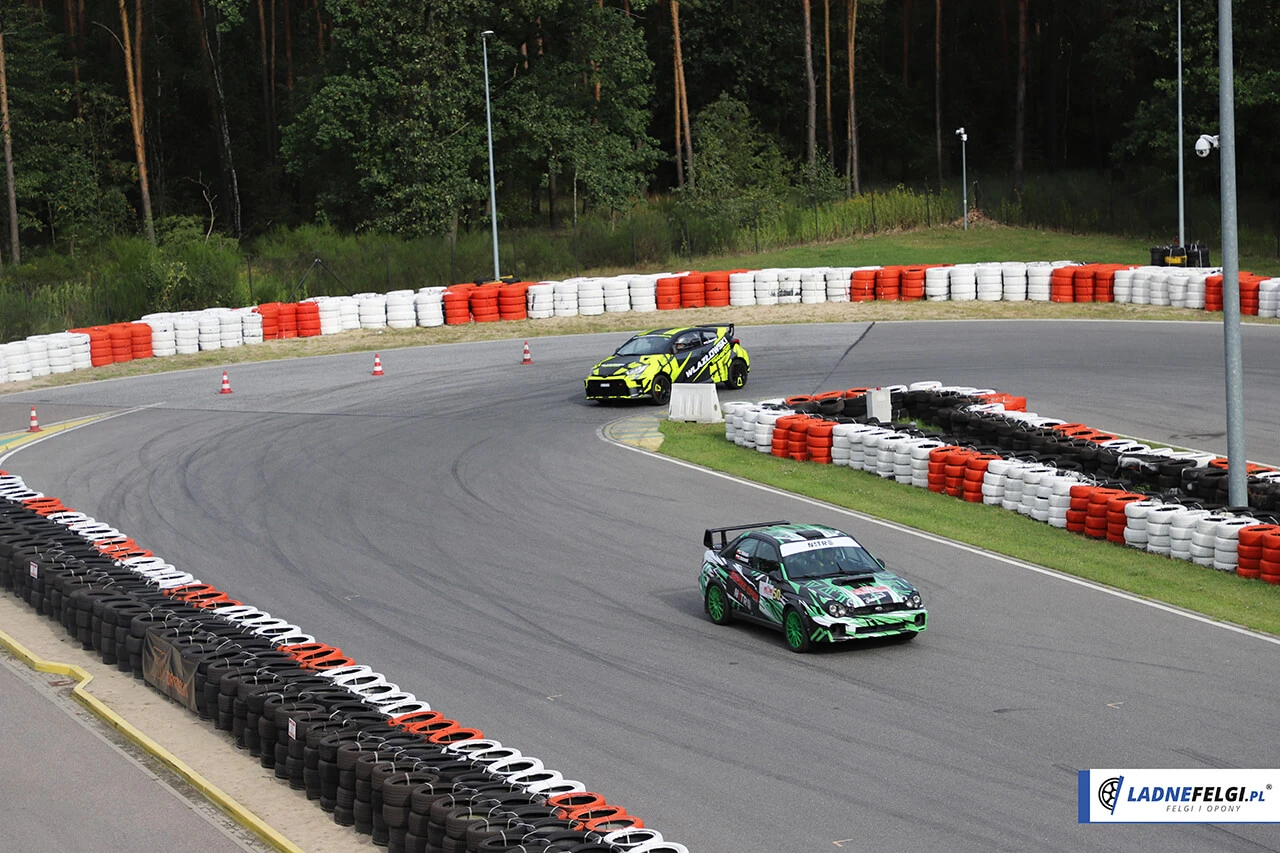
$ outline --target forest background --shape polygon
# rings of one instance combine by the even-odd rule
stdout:
[[[957,227],[966,193],[972,222],[1146,237],[1159,245],[1177,240],[1177,0],[784,0],[45,0],[0,0],[0,96],[8,202],[0,207],[0,340],[171,310],[442,284],[492,276],[485,68],[487,54],[502,274],[544,278],[596,271],[691,267],[705,254],[761,251],[913,228]],[[1280,15],[1273,0],[1234,0],[1235,101],[1242,252],[1275,257],[1280,251]],[[1191,155],[1198,134],[1218,132],[1217,3],[1182,3],[1186,237],[1216,247],[1219,237],[1218,160]]]

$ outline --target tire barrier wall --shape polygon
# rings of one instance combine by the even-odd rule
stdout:
[[[285,620],[247,604],[163,560],[115,528],[29,488],[20,477],[0,471],[0,584],[109,665],[132,675],[194,713],[293,789],[302,791],[339,825],[349,826],[392,853],[492,853],[558,850],[579,852],[689,853],[617,805],[531,757],[449,717],[370,668]]]
[[[145,358],[197,353],[280,339],[336,334],[359,329],[408,328],[630,312],[641,313],[686,308],[883,301],[958,301],[1111,302],[1223,311],[1223,282],[1220,269],[1143,266],[1055,261],[899,266],[783,268],[570,278],[563,281],[472,283],[336,297],[318,296],[296,303],[270,303],[244,308],[149,314],[137,322],[97,326],[0,345],[0,383]],[[1274,319],[1280,311],[1280,279],[1240,272],[1240,305],[1242,314]]]
[[[1213,454],[1151,447],[1141,442],[1026,411],[1026,399],[985,389],[920,382],[889,387],[893,422],[885,424],[867,417],[866,387],[758,402],[723,402],[726,439],[749,449],[799,461],[841,465],[970,502],[1002,507],[1058,528],[1245,577],[1280,584],[1280,471],[1251,463],[1248,468],[1248,506],[1227,506],[1228,460]],[[937,431],[922,431],[915,422],[937,424]]]

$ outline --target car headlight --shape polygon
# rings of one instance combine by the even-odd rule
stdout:
[[[918,592],[911,595],[908,600],[908,604],[911,609],[921,609],[923,606],[921,597]]]
[[[626,377],[634,379],[643,376],[647,371],[648,367],[644,364],[638,364],[626,370]]]
[[[831,616],[837,618],[842,618],[848,615],[848,610],[846,606],[840,603],[833,601],[829,601],[825,606],[826,611]]]

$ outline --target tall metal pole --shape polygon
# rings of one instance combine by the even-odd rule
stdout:
[[[496,205],[496,186],[495,179],[489,79],[487,56],[487,36],[494,32],[486,30],[482,34],[486,119],[488,143],[488,157],[491,225],[492,226],[493,280],[498,282],[501,278],[500,271],[498,229]]]
[[[1183,58],[1181,0],[1178,0],[1177,9],[1177,148],[1178,170],[1178,221],[1179,225],[1178,236],[1179,246],[1186,246],[1185,233],[1184,150],[1183,105],[1183,79],[1182,64]]]
[[[962,127],[956,130],[956,134],[960,139],[962,143],[962,198],[964,217],[964,230],[967,230],[968,221],[967,206],[967,153],[966,149],[967,135],[964,128]]]
[[[1247,480],[1244,429],[1239,284],[1234,110],[1232,8],[1231,0],[1219,0],[1220,145],[1221,228],[1222,232],[1224,331],[1229,502],[1233,506],[1247,505]]]

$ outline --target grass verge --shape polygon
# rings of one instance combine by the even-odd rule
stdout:
[[[743,449],[725,440],[723,426],[663,421],[661,453],[719,471],[833,504],[1056,570],[1237,625],[1272,634],[1280,634],[1280,587],[1172,559],[1089,539],[999,508],[973,503],[892,482],[848,467],[799,462]]]

